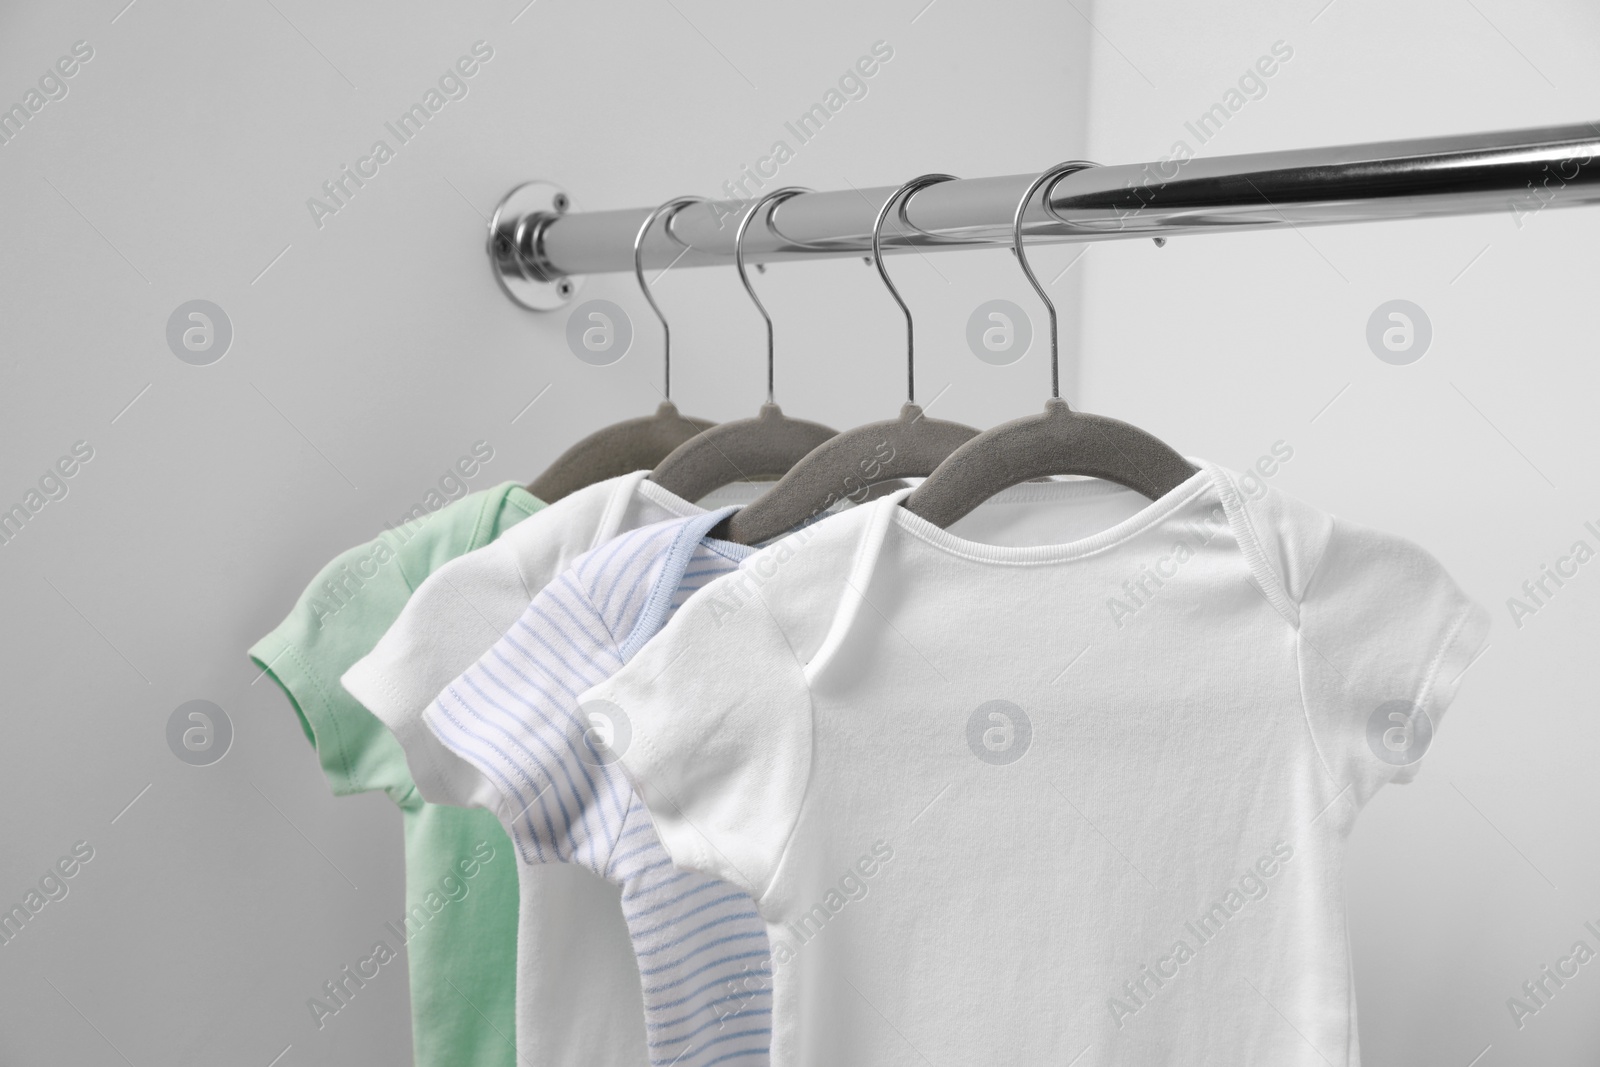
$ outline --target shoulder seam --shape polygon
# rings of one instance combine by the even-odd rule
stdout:
[[[1256,580],[1269,604],[1298,632],[1300,623],[1298,606],[1289,595],[1283,577],[1270,565],[1253,522],[1238,493],[1231,474],[1222,468],[1215,468],[1220,476],[1216,481],[1222,503],[1251,576]]]
[[[1301,704],[1303,723],[1319,763],[1333,785],[1349,789],[1350,782],[1341,786],[1340,778],[1329,765],[1321,742],[1318,737],[1305,683],[1305,673],[1302,660],[1302,646],[1309,643],[1297,621],[1295,628],[1295,648],[1297,683]],[[1314,585],[1332,538],[1331,532],[1333,519],[1329,516],[1329,536],[1324,540],[1315,562],[1310,569],[1302,593],[1302,600]],[[1299,603],[1296,602],[1296,618],[1299,618]]]
[[[1457,615],[1444,640],[1440,643],[1424,676],[1423,684],[1417,696],[1417,706],[1426,709],[1431,701],[1438,674],[1448,654],[1458,640],[1467,622],[1477,608],[1476,603],[1468,602]]]
[[[810,662],[800,665],[808,689],[842,645],[866,598],[865,591],[870,584],[892,521],[890,508],[900,506],[896,500],[886,498],[860,508],[870,507],[880,509],[866,515],[866,529],[859,532],[851,555],[851,561],[826,631]]]
[[[632,659],[644,642],[660,630],[688,560],[701,537],[692,529],[693,520],[685,520],[676,529],[666,551],[657,555],[649,564],[649,570],[654,572],[642,608],[625,638],[617,639],[617,655],[624,663]]]
[[[558,576],[556,582],[568,577],[567,585],[573,591],[601,625],[612,645],[612,651],[619,652],[620,646],[610,621],[593,601],[588,581],[568,578],[574,568],[569,568],[567,575]]]
[[[610,622],[594,603],[587,582],[573,582],[574,591],[600,624],[610,641],[610,650],[620,663],[622,660],[621,648]],[[603,860],[599,865],[599,874],[610,880],[616,851],[622,837],[619,826],[619,832],[613,836]],[[622,825],[626,825],[628,813],[638,801],[637,796],[630,796],[622,811]],[[581,702],[575,700],[572,711],[575,717],[581,713]],[[625,784],[631,788],[631,782],[626,782],[627,776],[626,769],[622,767]],[[602,684],[608,679],[602,679]]]
[[[764,884],[751,896],[759,911],[771,891],[793,843],[802,814],[816,778],[816,709],[810,678],[787,633],[772,613],[758,587],[756,598],[788,648],[804,687],[807,704],[807,769],[806,780],[795,805],[794,814],[781,846],[774,855],[771,870],[765,873]]]
[[[491,511],[497,512],[506,501],[511,483],[505,483],[496,491],[485,492],[481,499],[467,543],[466,551],[471,551],[492,539],[491,534],[492,521]]]

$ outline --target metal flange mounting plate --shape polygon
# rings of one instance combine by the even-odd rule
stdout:
[[[583,277],[550,275],[538,269],[538,245],[544,225],[570,208],[570,199],[564,191],[552,183],[534,180],[514,188],[500,202],[489,222],[487,252],[498,283],[506,294],[519,306],[538,311],[555,310],[567,305],[583,281]]]

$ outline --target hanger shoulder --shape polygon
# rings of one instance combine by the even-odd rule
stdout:
[[[634,471],[654,468],[668,455],[699,434],[715,426],[711,421],[681,415],[673,404],[664,401],[652,415],[623,421],[595,431],[566,450],[541,474],[528,485],[528,491],[548,504],[589,485]]]
[[[914,404],[906,404],[898,418],[867,424],[838,434],[815,448],[778,481],[775,487],[725,520],[728,539],[749,546],[781,535],[847,497],[860,502],[872,495],[871,488],[889,479],[928,476],[961,445],[979,434],[976,429],[959,423],[929,418]]]
[[[686,501],[696,501],[715,490],[735,482],[771,480],[781,477],[806,455],[838,432],[821,424],[785,416],[776,404],[763,404],[759,416],[719,424],[685,442],[662,459],[651,472],[650,479]]]
[[[1159,438],[1120,420],[1070,410],[1064,401],[1052,399],[1043,414],[1010,421],[981,434],[961,446],[903,501],[903,506],[941,528],[948,527],[996,493],[1023,482],[1053,475],[1086,475],[1129,487],[1154,501],[1174,489],[1196,473],[1196,468]]]

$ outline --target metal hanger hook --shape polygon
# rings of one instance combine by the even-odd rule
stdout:
[[[689,205],[708,202],[704,197],[686,195],[673,198],[660,205],[649,214],[636,234],[633,244],[635,274],[644,297],[662,325],[664,344],[663,365],[664,381],[663,398],[670,401],[671,374],[670,357],[671,341],[670,326],[655,300],[650,287],[646,280],[642,264],[642,254],[643,242],[656,221],[663,215],[667,216],[664,228],[668,236],[672,237],[671,224],[677,213]]]
[[[1073,160],[1056,164],[1045,171],[1032,181],[1016,207],[1013,224],[1013,251],[1023,271],[1047,310],[1049,326],[1051,378],[1051,399],[1060,398],[1057,312],[1053,301],[1035,275],[1026,256],[1022,237],[1024,216],[1034,197],[1041,187],[1047,187],[1045,197],[1048,212],[1048,197],[1056,182],[1069,174],[1100,166],[1092,161]]]
[[[906,213],[911,199],[916,192],[926,187],[946,181],[956,180],[956,176],[942,173],[930,173],[913,178],[892,193],[877,214],[872,235],[872,255],[877,271],[887,289],[904,314],[906,322],[907,403],[915,404],[914,345],[914,330],[912,314],[886,271],[881,249],[883,223],[898,204],[897,221],[907,227],[911,226]]]
[[[741,220],[736,233],[735,250],[735,263],[742,284],[765,321],[767,341],[767,403],[774,403],[774,336],[772,319],[750,283],[744,262],[744,238],[751,223],[766,205],[772,205],[767,214],[767,224],[770,231],[772,213],[780,203],[797,195],[813,191],[804,187],[784,187],[770,192],[755,201]]]

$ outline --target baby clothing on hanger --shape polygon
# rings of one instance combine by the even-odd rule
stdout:
[[[577,694],[618,669],[696,588],[733,568],[752,549],[703,537],[732,508],[689,519],[669,521],[631,532],[584,556],[536,596],[514,626],[473,666],[445,688],[425,714],[428,728],[479,772],[475,787],[457,800],[496,811],[525,865],[574,864],[620,886],[622,907],[637,962],[630,982],[642,988],[646,1046],[632,1063],[695,1067],[730,1062],[765,1067],[771,1032],[767,934],[748,893],[700,873],[675,870],[656,838],[648,816],[614,758],[628,743],[627,720],[606,708],[579,708]]]
[[[1121,492],[1123,519],[1070,541],[979,540],[930,525],[888,498],[819,523],[799,550],[767,547],[704,589],[623,668],[579,698],[627,717],[632,737],[620,757],[674,863],[742,887],[754,898],[772,941],[774,1065],[981,1063],[1356,1065],[1359,1056],[1342,890],[1343,845],[1360,809],[1385,782],[1407,781],[1487,634],[1488,618],[1418,546],[1323,514],[1272,490],[1246,494],[1234,474],[1203,462],[1195,475],[1155,503]]]
[[[409,961],[414,1061],[420,1067],[516,1067],[513,1043],[517,878],[513,849],[498,821],[487,813],[426,803],[415,787],[401,748],[388,729],[339,686],[339,677],[377,642],[421,582],[446,562],[484,546],[540,510],[543,502],[509,482],[465,496],[337,556],[313,579],[285,620],[248,650],[251,657],[287,694],[336,796],[383,789],[404,814],[407,912],[393,923],[373,966],[383,966],[404,950]],[[319,1030],[359,988],[359,975],[307,1001]]]
[[[449,563],[423,583],[382,641],[343,676],[346,688],[389,725],[401,741],[423,797],[447,804],[493,803],[480,793],[484,774],[433,735],[422,717],[432,700],[496,642],[491,632],[511,630],[532,600],[526,589],[554,588],[544,569],[578,547],[597,554],[642,520],[667,515],[699,516],[707,528],[718,519],[667,492],[639,472],[585,489],[549,507],[490,546]],[[619,886],[601,882],[578,863],[548,863],[522,868],[518,995],[519,1049],[540,1063],[642,1062],[658,1052],[645,1046],[640,966],[623,920],[625,903]],[[1038,517],[1035,501],[1071,500],[1070,520],[1058,509],[1049,512],[1053,529],[1075,522],[1084,528],[1115,521],[1128,513],[1127,502],[1099,482],[1019,486],[994,498],[962,522],[994,539],[1029,530]],[[689,568],[677,584],[674,607],[719,571],[721,558],[750,551],[738,545]],[[736,485],[712,497],[739,499],[756,495],[760,486]],[[760,973],[741,980],[740,1000],[753,999]],[[697,997],[731,996],[732,991],[700,982]],[[456,673],[441,675],[463,656],[469,657]]]
[[[482,777],[477,769],[439,742],[424,724],[423,713],[441,691],[487,652],[519,620],[533,598],[578,558],[628,532],[656,522],[707,514],[700,505],[681,500],[637,471],[588,486],[561,499],[492,543],[442,566],[419,586],[382,639],[343,674],[343,688],[386,725],[400,743],[421,796],[433,803],[465,806]],[[540,1067],[587,1067],[648,1062],[640,972],[623,918],[621,888],[574,864],[549,863],[535,868],[519,864],[515,997],[519,1055]],[[760,485],[739,483],[713,494],[710,500],[747,501],[762,492]],[[499,828],[493,814],[476,812]]]
[[[485,547],[448,562],[419,587],[382,638],[343,676],[342,685],[400,738],[413,765],[423,795],[453,793],[453,786],[434,783],[463,771],[455,757],[432,740],[420,716],[444,686],[469,667],[517,621],[533,597],[577,558],[626,532],[662,521],[704,514],[705,506],[685,501],[648,479],[649,471],[638,471],[599,482],[574,492],[544,509],[533,523],[523,525]],[[707,499],[708,506],[747,502],[762,492],[761,485],[737,482]]]

